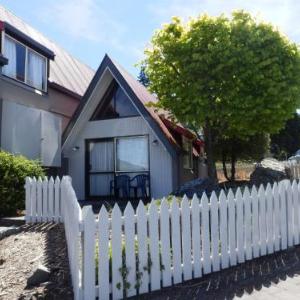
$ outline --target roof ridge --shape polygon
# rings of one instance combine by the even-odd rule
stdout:
[[[0,9],[2,9],[7,12],[7,13],[12,15],[25,25],[29,27],[31,31],[32,30],[34,31],[38,34],[42,36],[42,38],[46,39],[47,40],[52,44],[55,44],[52,46],[56,47],[55,46],[59,48],[65,52],[73,58],[83,65],[84,65],[92,71],[95,72],[95,70],[90,66],[86,63],[72,54],[68,51],[62,46],[58,43],[51,39],[46,36],[45,34],[38,30],[20,17],[16,15],[13,11],[6,7],[0,4]]]

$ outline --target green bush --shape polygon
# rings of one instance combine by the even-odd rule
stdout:
[[[22,156],[16,156],[11,154],[4,151],[0,151],[0,216],[8,216],[15,215],[18,209],[22,211],[25,207],[25,191],[24,187],[26,176],[34,177],[45,176],[44,171],[39,162],[30,160]]]

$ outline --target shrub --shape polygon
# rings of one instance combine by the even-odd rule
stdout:
[[[23,210],[25,207],[25,188],[24,190],[25,178],[28,176],[32,177],[35,176],[37,177],[45,175],[43,169],[38,161],[33,161],[19,155],[17,156],[11,154],[4,151],[0,151],[0,216],[8,216],[15,215],[18,209]]]

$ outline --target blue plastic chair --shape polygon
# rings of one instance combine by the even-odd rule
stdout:
[[[137,182],[133,185],[130,185],[130,188],[133,189],[134,189],[135,198],[137,198],[137,192],[140,188],[141,193],[141,197],[143,198],[147,198],[148,197],[147,192],[147,187],[149,187],[149,175],[145,174],[138,174],[140,175],[136,175],[131,181],[132,182]]]
[[[122,191],[122,196],[127,198],[129,197],[130,185],[130,177],[127,175],[118,175],[120,176],[116,176],[115,179],[110,182],[110,193],[112,196],[112,192],[114,189],[114,195],[118,197],[119,197],[120,191]]]

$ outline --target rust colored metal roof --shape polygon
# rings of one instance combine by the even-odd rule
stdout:
[[[50,59],[50,71],[49,82],[59,86],[80,96],[84,94],[88,86],[94,75],[95,71],[91,68],[72,56],[65,50],[61,47],[46,37],[41,33],[29,25],[2,6],[0,4],[0,21],[6,22],[34,40],[54,52],[55,56],[54,61]]]

